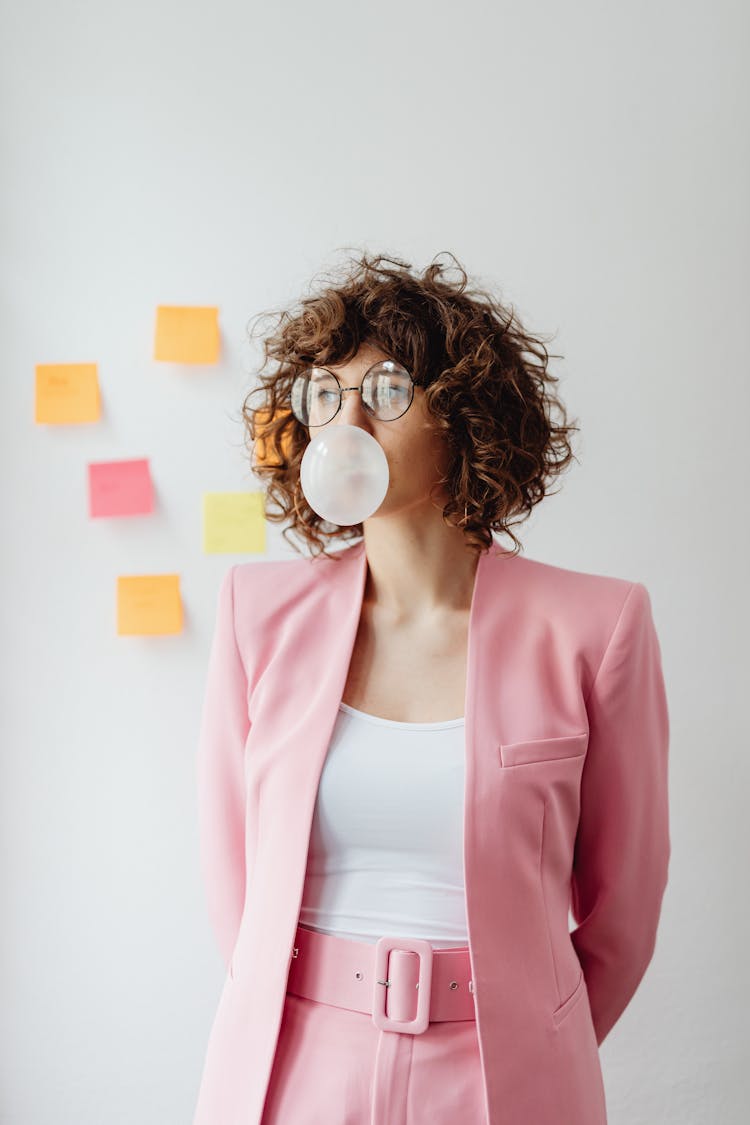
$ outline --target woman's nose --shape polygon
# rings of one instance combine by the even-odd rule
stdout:
[[[342,391],[342,403],[337,418],[344,424],[361,425],[363,421],[369,421],[369,416],[363,406],[361,393],[358,388],[347,388]]]

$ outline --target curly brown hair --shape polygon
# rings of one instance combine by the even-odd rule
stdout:
[[[320,554],[333,539],[354,539],[363,536],[363,523],[343,528],[326,523],[306,502],[300,483],[300,464],[309,440],[308,430],[291,412],[290,397],[293,378],[308,365],[344,364],[354,357],[362,344],[375,344],[409,370],[415,384],[425,389],[425,400],[436,427],[444,432],[449,451],[447,475],[434,483],[449,496],[441,511],[445,522],[462,528],[469,548],[481,552],[493,545],[492,531],[507,533],[515,544],[512,554],[518,554],[522,545],[511,529],[511,521],[521,522],[550,490],[550,483],[575,458],[567,435],[580,427],[567,422],[564,408],[551,386],[560,381],[547,370],[550,355],[541,337],[525,332],[514,311],[483,288],[467,288],[468,275],[452,253],[460,279],[451,284],[437,254],[421,275],[400,258],[358,251],[350,265],[320,276],[324,287],[300,298],[298,307],[261,313],[256,320],[272,314],[277,322],[263,340],[264,361],[258,373],[260,381],[246,397],[242,407],[246,445],[255,475],[266,482],[266,518],[274,523],[292,521],[282,534],[294,533]],[[249,400],[259,394],[263,400],[253,408]],[[272,372],[264,372],[269,360],[277,365]]]

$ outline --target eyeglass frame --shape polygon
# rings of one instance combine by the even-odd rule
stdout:
[[[366,412],[377,421],[386,423],[396,421],[403,417],[408,411],[413,403],[416,386],[410,371],[397,361],[380,359],[376,361],[365,371],[360,386],[342,387],[338,378],[335,373],[322,365],[316,364],[310,364],[295,376],[292,382],[292,387],[296,380],[312,369],[325,371],[333,377],[338,385],[339,401],[337,408],[327,421],[318,425],[312,425],[304,423],[294,415],[301,424],[313,428],[318,429],[330,424],[342,409],[344,392],[349,390],[358,391],[362,396],[362,388],[367,377],[378,365],[389,362],[396,363],[405,372],[408,377],[411,388],[411,394],[409,402],[403,411],[394,418],[384,419],[379,417],[362,398],[362,405]]]

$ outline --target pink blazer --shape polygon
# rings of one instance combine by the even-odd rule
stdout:
[[[497,543],[478,562],[470,614],[465,714],[464,866],[468,934],[488,1125],[602,1125],[606,1116],[598,1047],[628,1005],[653,955],[670,854],[668,811],[668,716],[660,653],[647,588],[639,582],[564,569],[503,550]],[[193,1125],[260,1125],[281,1020],[306,868],[309,837],[318,784],[344,687],[360,616],[367,566],[364,540],[336,552],[337,558],[262,560],[232,565],[220,586],[196,763],[201,863],[211,921],[227,971],[208,1042]],[[577,927],[569,931],[569,907]]]

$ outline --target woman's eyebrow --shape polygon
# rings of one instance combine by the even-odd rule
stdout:
[[[323,372],[331,374],[338,379],[343,378],[343,375],[337,375],[332,369],[319,364],[310,365],[313,372],[312,381],[318,381],[319,379],[317,372]],[[380,363],[387,362],[395,362],[388,357],[387,359],[377,359],[367,366],[363,372],[363,376],[373,367]]]

